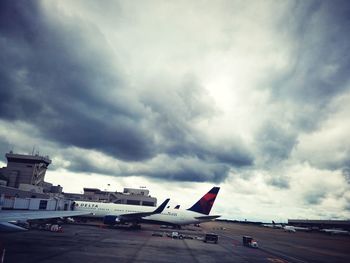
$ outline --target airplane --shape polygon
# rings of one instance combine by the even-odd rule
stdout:
[[[103,218],[103,224],[112,225],[131,223],[138,228],[140,223],[147,223],[165,225],[169,225],[181,228],[182,225],[195,224],[210,221],[221,216],[217,215],[209,215],[215,200],[220,188],[218,187],[214,187],[208,192],[202,198],[191,207],[186,210],[169,208],[165,209],[168,199],[159,207],[155,210],[151,207],[144,206],[126,205],[107,203],[88,202],[80,201],[75,201],[75,210],[90,212],[94,215],[89,217]]]
[[[287,226],[289,225],[283,227],[283,228],[285,232],[289,232],[294,233],[296,232],[296,229],[292,226]]]
[[[282,229],[286,232],[290,232],[295,233],[297,231],[311,231],[311,229],[306,227],[300,227],[288,225],[282,224],[276,224],[275,221],[272,220],[272,224],[262,224],[263,227],[266,227],[278,229]]]
[[[69,217],[87,215],[91,213],[84,211],[41,211],[43,210],[37,211],[34,210],[30,211],[8,210],[0,210],[0,231],[22,231],[28,229],[15,225],[17,223],[22,223],[28,220],[48,219],[65,217]]]
[[[282,229],[283,227],[283,225],[281,224],[276,224],[272,219],[272,224],[262,224],[263,227],[274,228]]]
[[[319,231],[323,232],[333,235],[350,235],[350,232],[346,230],[338,229],[322,229]]]
[[[292,232],[295,233],[297,231],[311,231],[311,228],[306,227],[302,227],[292,226],[287,225],[283,227],[284,231],[288,232]]]
[[[276,224],[272,219],[273,228],[279,228],[279,229],[283,228],[283,225],[281,224]]]

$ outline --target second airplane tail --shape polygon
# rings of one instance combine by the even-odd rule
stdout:
[[[209,215],[210,212],[215,200],[218,193],[220,189],[220,187],[214,187],[207,193],[197,202],[190,208],[188,210],[203,214],[208,215]]]

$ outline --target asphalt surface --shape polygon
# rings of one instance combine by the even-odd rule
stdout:
[[[288,262],[317,262],[321,263],[332,262],[350,262],[350,236],[330,235],[325,233],[315,232],[306,232],[298,231],[295,233],[286,232],[281,229],[272,229],[254,225],[226,223],[222,222],[211,222],[201,225],[204,229],[215,232],[222,236],[229,238],[234,242],[240,243],[243,235],[249,235],[254,237],[259,243],[259,249],[276,256]]]
[[[87,262],[195,262],[274,262],[278,263],[291,262],[350,262],[350,237],[332,236],[319,233],[286,233],[278,229],[270,229],[254,226],[239,224],[230,224],[214,222],[203,224],[200,228],[189,227],[178,232],[195,239],[173,239],[165,235],[175,230],[167,229],[160,229],[159,226],[143,225],[142,230],[131,230],[126,228],[114,229],[88,225],[64,225],[62,233],[51,232],[42,230],[32,230],[24,232],[8,233],[0,233],[0,243],[5,249],[5,263],[18,262]],[[260,248],[256,249],[244,247],[241,240],[243,235],[250,235],[258,240]],[[201,239],[206,232],[219,233],[219,244],[204,243]],[[154,233],[163,233],[162,237],[151,235]]]

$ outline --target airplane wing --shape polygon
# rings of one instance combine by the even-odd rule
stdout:
[[[211,220],[221,217],[221,215],[210,215],[206,216],[201,216],[195,217],[195,219],[200,220]]]
[[[130,221],[137,221],[143,218],[144,217],[149,216],[154,214],[158,214],[162,213],[162,212],[168,203],[170,199],[168,198],[159,206],[153,211],[149,212],[140,212],[124,214],[116,216],[114,215],[106,215],[104,218],[104,223],[107,224],[113,224],[119,221],[125,221],[123,222]]]
[[[166,199],[162,204],[153,211],[151,212],[146,212],[132,213],[121,215],[120,214],[119,218],[128,219],[141,219],[143,217],[149,216],[154,214],[158,214],[162,212],[166,206],[170,199]]]
[[[0,213],[0,225],[3,229],[22,230],[27,230],[24,228],[22,228],[14,225],[9,222],[22,221],[41,219],[45,219],[65,217],[69,217],[82,215],[86,215],[90,214],[89,212],[77,211],[23,211],[1,210]]]
[[[40,219],[46,219],[64,217],[68,217],[75,216],[91,214],[89,212],[77,211],[40,211],[42,210],[36,211],[14,211],[6,210],[4,211],[0,211],[0,222],[22,221]]]

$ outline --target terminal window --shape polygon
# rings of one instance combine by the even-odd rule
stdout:
[[[143,201],[142,205],[145,206],[154,206],[154,202],[144,201]]]
[[[39,210],[46,210],[47,206],[47,200],[40,200],[39,206]]]
[[[127,204],[134,205],[140,205],[140,201],[136,200],[127,200]]]

